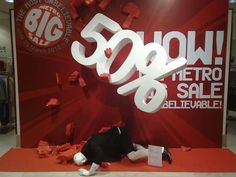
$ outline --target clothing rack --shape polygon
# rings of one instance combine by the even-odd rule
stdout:
[[[7,73],[5,72],[0,72],[0,114],[1,132],[5,130],[2,130],[8,125],[9,121],[9,77]]]

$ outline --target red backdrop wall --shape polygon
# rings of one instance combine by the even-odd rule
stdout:
[[[134,141],[145,145],[150,144],[172,147],[178,147],[182,145],[194,147],[221,147],[222,135],[223,105],[226,41],[228,0],[201,0],[197,1],[189,0],[170,1],[158,0],[132,0],[140,8],[140,15],[134,20],[129,28],[142,36],[145,44],[155,41],[164,45],[164,36],[174,32],[185,37],[186,44],[180,43],[177,38],[173,38],[165,47],[170,57],[175,59],[181,52],[187,58],[188,64],[187,70],[183,75],[179,74],[167,78],[163,81],[167,86],[168,97],[165,106],[156,113],[146,113],[137,109],[133,100],[134,95],[124,96],[119,95],[116,90],[120,85],[112,85],[98,77],[95,69],[91,69],[77,63],[71,55],[71,45],[73,41],[79,41],[86,46],[86,54],[90,56],[96,45],[84,41],[78,28],[78,21],[74,20],[67,12],[74,13],[71,9],[70,1],[52,1],[44,0],[39,1],[21,0],[15,2],[16,36],[20,110],[21,143],[23,147],[36,147],[39,140],[45,140],[52,144],[66,143],[65,128],[66,124],[72,121],[75,125],[75,132],[72,143],[79,143],[98,131],[101,127],[111,125],[120,120],[125,122]],[[42,5],[50,5],[59,11],[64,18],[64,26],[67,30],[66,40],[62,40],[51,46],[38,46],[27,37],[25,22],[30,11]],[[99,2],[90,7],[83,4],[76,9],[85,26],[97,13],[102,13],[121,25],[127,16],[121,10],[129,0],[112,0],[105,11],[98,8]],[[86,88],[79,85],[73,85],[68,82],[69,75],[77,69],[86,82]],[[130,46],[126,46],[112,66],[112,70],[116,70],[125,59],[130,50]],[[53,110],[45,106],[50,98],[59,98],[61,105]],[[194,62],[193,56],[198,48],[202,48],[203,52],[212,44],[210,52],[198,56]],[[61,89],[56,82],[56,73],[58,73],[62,84]],[[194,45],[194,51],[190,50],[190,45]],[[162,34],[161,40],[158,39],[158,34]],[[203,63],[204,59],[211,62]],[[58,2],[64,6],[57,6]],[[212,39],[205,36],[212,35]],[[221,33],[222,38],[216,36]],[[195,34],[195,38],[190,36]]]

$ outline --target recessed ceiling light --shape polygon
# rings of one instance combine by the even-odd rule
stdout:
[[[5,0],[5,1],[10,3],[14,3],[14,0]]]
[[[236,3],[236,0],[229,0],[229,3]]]

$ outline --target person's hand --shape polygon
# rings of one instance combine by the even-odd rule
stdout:
[[[84,176],[90,176],[96,173],[94,172],[92,172],[88,170],[81,168],[79,170],[79,175]]]

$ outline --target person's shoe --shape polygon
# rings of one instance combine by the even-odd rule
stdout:
[[[164,150],[162,154],[162,158],[163,160],[168,162],[170,165],[172,162],[172,158],[171,154],[168,150],[168,149],[164,147]]]

